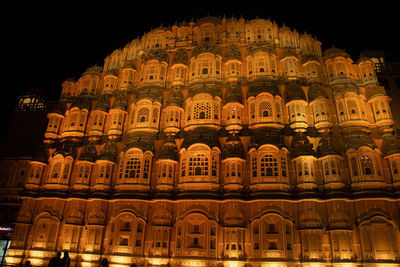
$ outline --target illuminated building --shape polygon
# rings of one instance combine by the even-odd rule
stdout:
[[[320,42],[313,37],[263,19],[247,20],[206,17],[197,21],[158,28],[114,51],[106,58],[103,66],[89,67],[78,80],[64,81],[58,107],[48,112],[48,124],[44,137],[46,160],[32,158],[10,249],[6,260],[12,265],[29,259],[34,265],[45,265],[57,251],[68,250],[73,261],[80,266],[98,266],[100,259],[107,258],[112,266],[129,266],[132,262],[149,266],[365,266],[399,265],[399,230],[400,148],[390,107],[390,98],[378,82],[373,62],[366,57],[354,62],[344,50],[333,48],[322,51]]]

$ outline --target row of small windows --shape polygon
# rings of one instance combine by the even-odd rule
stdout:
[[[190,73],[190,79],[205,78],[219,78],[223,72],[227,78],[239,78],[241,67],[241,63],[234,61],[227,63],[225,68],[222,63],[222,59],[218,56],[204,54],[196,58],[192,59],[189,66],[177,65],[171,69],[171,75],[167,74],[168,69],[166,63],[161,63],[157,61],[151,61],[141,67],[139,83],[165,82],[165,77],[171,77],[173,82],[183,81]],[[246,57],[246,72],[249,78],[268,75],[274,76],[278,76],[278,63],[275,56],[264,53]],[[119,88],[122,90],[128,90],[134,82],[134,70],[124,71],[119,82],[117,76],[106,76],[102,86],[103,92],[111,92]],[[334,63],[327,63],[328,76],[331,81],[344,78],[353,78],[358,79],[359,75],[354,76],[353,71],[347,71],[355,67],[349,63],[341,62]],[[99,83],[100,85],[99,77],[88,75],[82,77],[77,84],[77,94],[96,94]],[[289,78],[300,76],[302,71],[297,58],[292,57],[288,57],[282,60],[282,74]],[[320,64],[316,62],[312,61],[304,65],[305,73],[305,77],[311,79],[318,79],[322,72]],[[376,81],[373,66],[368,69],[363,65],[362,70],[362,74],[363,80],[371,80]],[[67,86],[63,89],[63,95],[72,95],[73,87]]]
[[[274,152],[252,151],[250,155],[249,165],[252,183],[279,182],[288,183],[288,157],[286,151]],[[218,182],[219,167],[220,163],[219,152],[214,151],[208,152],[184,152],[180,157],[179,173],[181,182],[198,181],[207,181]],[[97,164],[81,162],[72,168],[72,160],[63,159],[50,163],[49,178],[48,182],[67,184],[72,170],[74,182],[88,183],[94,172],[93,166],[96,166],[96,177],[106,179],[111,178],[114,170],[114,164],[110,162]],[[383,179],[380,158],[371,152],[352,152],[347,156],[352,182],[367,181],[379,181]],[[152,167],[152,155],[147,152],[142,155],[135,156],[126,155],[119,164],[118,179],[134,179],[134,183],[149,183]],[[241,183],[247,163],[240,159],[223,160],[221,172],[225,183]],[[316,159],[306,158],[295,158],[294,165],[299,184],[305,182],[315,182],[315,169]],[[336,182],[340,180],[343,160],[336,157],[321,160],[322,172],[326,182]],[[173,184],[175,175],[176,163],[170,162],[156,161],[156,169],[160,184]],[[32,181],[40,179],[45,172],[45,164],[33,164],[28,176]],[[390,168],[394,182],[400,180],[398,165],[400,161],[396,157],[395,160],[390,159]]]

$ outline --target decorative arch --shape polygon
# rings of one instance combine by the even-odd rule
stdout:
[[[116,212],[114,217],[110,221],[107,228],[106,235],[106,249],[108,249],[109,253],[130,253],[140,255],[143,253],[144,243],[144,237],[146,222],[142,217],[135,216],[138,214],[134,210],[125,208]]]

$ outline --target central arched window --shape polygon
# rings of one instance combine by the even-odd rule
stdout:
[[[65,158],[60,154],[58,154],[51,159],[50,166],[50,170],[48,178],[48,182],[51,183],[67,184],[70,173],[71,165],[73,160],[70,156]]]
[[[250,151],[250,168],[252,185],[253,184],[284,183],[288,183],[287,166],[287,151],[284,149],[279,149],[272,145],[263,145],[257,150],[254,149]]]
[[[203,53],[191,59],[190,70],[191,76],[191,80],[201,79],[216,78],[220,78],[221,74],[221,57],[219,56],[214,55],[210,53]]]
[[[217,127],[220,123],[220,106],[221,100],[218,96],[213,98],[212,95],[200,93],[202,94],[197,94],[192,98],[187,98],[185,105],[185,115],[186,119],[185,123],[187,127],[188,126],[198,124],[212,124]]]
[[[149,182],[152,154],[151,152],[147,151],[143,153],[141,150],[133,148],[124,155],[121,156],[120,167],[119,175],[120,183],[131,183],[148,184]]]
[[[264,123],[280,123],[282,119],[281,116],[282,108],[281,106],[282,100],[280,96],[274,96],[269,93],[260,93],[256,97],[252,96],[248,98],[248,105],[249,119],[250,125],[255,125],[252,127],[257,127],[257,124]]]
[[[214,183],[218,181],[219,165],[219,157],[220,151],[216,148],[211,149],[207,146],[202,144],[196,144],[191,146],[188,150],[184,149],[181,152],[180,160],[181,164],[180,175],[181,173],[180,182],[212,182]]]

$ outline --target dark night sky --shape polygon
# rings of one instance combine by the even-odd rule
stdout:
[[[321,1],[289,1],[275,0],[276,4],[271,4],[272,1],[246,1],[235,5],[234,1],[226,2],[188,1],[184,4],[171,1],[158,2],[145,0],[148,4],[137,5],[137,1],[75,1],[56,0],[52,1],[21,1],[11,0],[1,7],[1,42],[4,47],[1,59],[4,69],[1,76],[3,95],[1,99],[2,124],[1,133],[7,123],[9,114],[14,107],[17,96],[31,88],[39,88],[45,91],[49,99],[58,99],[62,82],[68,78],[78,78],[86,68],[96,64],[101,66],[105,57],[115,49],[124,47],[128,42],[161,25],[170,27],[176,22],[188,21],[209,15],[219,17],[243,17],[248,20],[255,18],[270,18],[281,26],[284,24],[301,33],[307,32],[321,41],[324,49],[334,46],[345,50],[351,54],[353,60],[357,60],[360,51],[377,49],[386,51],[388,59],[400,61],[400,52],[395,50],[398,43],[395,41],[399,26],[399,13],[394,1]],[[187,3],[194,3],[190,7]],[[242,6],[248,3],[252,5]]]

